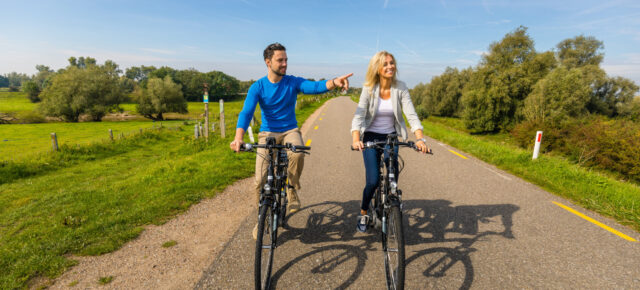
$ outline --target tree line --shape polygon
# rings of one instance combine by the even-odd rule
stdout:
[[[87,116],[94,121],[99,121],[108,113],[120,110],[119,104],[130,102],[136,103],[138,112],[145,117],[156,120],[163,120],[163,114],[168,112],[187,113],[187,101],[202,101],[204,82],[209,84],[209,94],[214,98],[233,98],[241,92],[246,92],[252,81],[241,81],[220,71],[200,72],[194,69],[178,70],[168,67],[141,66],[128,68],[123,72],[115,62],[108,60],[103,64],[98,64],[95,58],[87,57],[70,57],[68,67],[55,71],[44,65],[36,65],[37,73],[32,76],[13,72],[0,77],[0,87],[9,87],[10,91],[22,90],[33,103],[40,103],[36,109],[45,116],[58,117],[71,122],[78,122],[81,116]]]
[[[433,77],[429,83],[420,83],[412,89],[411,94],[418,111],[424,117],[430,115],[462,118],[466,126],[470,131],[478,133],[509,131],[523,121],[544,122],[558,124],[568,119],[593,114],[615,117],[624,117],[637,118],[640,111],[640,104],[633,98],[638,91],[638,86],[631,80],[621,77],[609,77],[600,66],[604,56],[603,52],[604,44],[593,37],[579,36],[564,40],[557,44],[555,51],[537,52],[534,48],[534,41],[527,33],[527,28],[522,26],[505,35],[501,41],[492,43],[477,66],[460,70],[448,67],[443,74]]]
[[[640,99],[637,95],[639,86],[627,78],[610,76],[600,67],[604,57],[604,43],[593,37],[581,35],[563,40],[551,51],[538,52],[534,48],[534,41],[527,33],[527,28],[521,26],[504,36],[502,40],[492,43],[477,65],[464,69],[448,68],[440,75],[433,77],[429,83],[420,83],[410,91],[417,110],[423,119],[429,115],[460,118],[470,133],[484,133],[508,132],[521,147],[533,147],[533,136],[538,129],[544,131],[542,152],[556,152],[579,164],[607,169],[623,179],[640,181]]]

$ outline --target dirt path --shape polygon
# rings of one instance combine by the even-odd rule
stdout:
[[[254,208],[252,194],[248,194],[253,182],[253,177],[235,182],[213,198],[204,200],[190,208],[187,212],[160,226],[149,225],[139,238],[128,243],[115,252],[99,256],[79,257],[71,257],[80,263],[53,281],[52,289],[88,289],[105,287],[98,282],[101,277],[113,277],[112,281],[106,285],[107,288],[122,289],[191,289],[198,282],[203,272],[214,260],[247,216]],[[308,118],[301,128],[304,137],[317,117],[330,100]],[[169,241],[176,241],[176,245],[165,248],[163,244]]]

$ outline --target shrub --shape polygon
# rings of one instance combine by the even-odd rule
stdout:
[[[534,144],[535,132],[539,130],[544,131],[541,146],[541,152],[549,152],[553,151],[566,156],[571,160],[581,165],[608,170],[619,174],[627,179],[640,182],[640,133],[640,124],[625,120],[616,120],[603,117],[592,117],[581,119],[574,119],[555,125],[549,122],[533,121],[527,121],[519,124],[510,132],[520,147],[531,149]]]
[[[519,146],[529,149],[533,149],[535,142],[536,131],[543,131],[542,141],[540,149],[541,152],[560,151],[562,152],[566,146],[566,142],[565,138],[569,132],[576,126],[575,122],[567,122],[560,124],[553,125],[553,123],[539,120],[532,120],[523,122],[517,125],[511,130],[511,134]]]
[[[640,125],[629,121],[621,120],[610,120],[602,118],[597,118],[581,126],[577,127],[574,133],[568,135],[567,146],[566,150],[571,159],[581,164],[598,167],[620,173],[625,177],[637,182],[640,181]]]
[[[46,121],[45,117],[34,111],[28,111],[26,112],[22,112],[18,113],[17,118],[17,123],[26,124],[41,123],[45,123]]]

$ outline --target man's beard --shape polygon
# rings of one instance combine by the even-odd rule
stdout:
[[[274,69],[271,69],[273,73],[281,77],[285,76],[286,72],[286,71],[285,69],[285,73],[281,73],[278,71]]]

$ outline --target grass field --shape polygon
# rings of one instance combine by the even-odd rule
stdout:
[[[228,118],[227,138],[223,139],[216,134],[207,142],[193,139],[193,122],[179,129],[147,130],[113,142],[97,141],[87,145],[62,146],[57,153],[43,153],[27,160],[0,162],[0,197],[0,285],[1,289],[47,286],[29,284],[36,278],[54,278],[76,263],[68,255],[97,255],[115,250],[139,235],[145,225],[163,223],[206,197],[211,197],[236,180],[253,174],[255,154],[233,154],[228,147],[233,135],[233,118]],[[300,124],[327,99],[297,110],[297,117]],[[227,107],[228,112],[239,110],[240,104],[235,105]],[[8,179],[3,177],[12,174]]]
[[[176,120],[203,120],[204,105],[200,103],[188,103],[189,114],[175,114],[169,113],[164,116],[168,119],[173,119],[173,121],[153,122],[140,116],[135,119],[143,121],[114,121],[92,122],[66,123],[60,122],[56,123],[22,124],[0,125],[0,161],[27,158],[32,155],[48,151],[52,149],[51,133],[56,133],[59,145],[65,144],[69,145],[84,144],[101,141],[109,138],[108,130],[112,129],[114,136],[127,135],[145,129],[160,126],[160,122],[164,126],[175,126],[183,121]],[[234,128],[237,114],[242,108],[243,101],[225,102],[225,119],[228,132]],[[211,122],[216,122],[216,128],[219,124],[219,104],[210,104],[210,111],[215,113],[209,117]],[[12,107],[19,108],[17,100],[12,100]],[[124,108],[135,107],[135,105],[126,104]],[[255,115],[259,116],[259,110]]]
[[[30,102],[27,98],[25,93],[19,92],[0,92],[0,113],[10,113],[27,112],[31,111],[35,108],[35,104]]]

